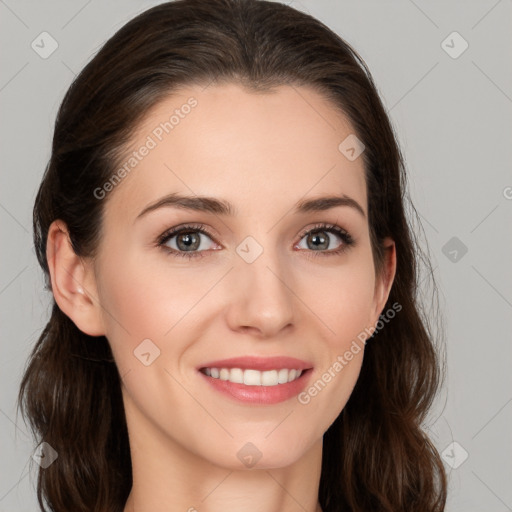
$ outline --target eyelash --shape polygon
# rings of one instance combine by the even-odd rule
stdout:
[[[163,248],[168,254],[189,259],[200,257],[204,257],[206,251],[177,251],[164,246],[173,237],[180,234],[194,232],[198,232],[203,234],[215,241],[214,237],[203,224],[191,224],[176,228],[172,228],[161,235],[157,240],[157,246]],[[333,233],[339,236],[343,243],[339,248],[328,251],[305,251],[312,253],[310,257],[315,258],[319,256],[334,256],[346,252],[349,248],[355,244],[355,241],[347,231],[334,224],[320,223],[300,233],[299,239],[302,240],[303,237],[311,233],[325,231]]]

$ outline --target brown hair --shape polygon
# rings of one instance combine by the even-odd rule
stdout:
[[[366,149],[363,154],[368,198],[369,224],[376,271],[382,271],[382,240],[389,235],[396,243],[397,268],[387,305],[398,303],[403,309],[381,330],[375,332],[367,344],[360,376],[346,406],[324,435],[319,500],[324,512],[351,511],[443,511],[446,499],[446,477],[441,459],[422,427],[444,373],[431,324],[418,296],[419,263],[421,258],[433,280],[431,265],[416,239],[405,212],[406,198],[417,220],[417,214],[406,194],[406,174],[398,143],[370,73],[361,57],[341,38],[316,19],[280,3],[257,0],[179,0],[152,7],[126,24],[112,37],[78,75],[65,95],[57,116],[51,156],[36,198],[33,214],[34,242],[38,260],[44,272],[46,290],[51,290],[45,247],[50,224],[57,218],[66,223],[73,248],[78,256],[93,257],[100,241],[104,203],[92,193],[111,177],[139,122],[152,106],[181,86],[231,81],[263,93],[279,85],[312,86],[345,115]],[[58,459],[46,469],[39,468],[37,491],[39,506],[58,512],[122,512],[132,484],[130,452],[119,374],[106,337],[91,337],[80,331],[53,301],[51,317],[31,353],[20,387],[18,405],[39,441],[49,443],[58,453]]]

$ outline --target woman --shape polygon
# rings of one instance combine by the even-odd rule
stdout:
[[[51,157],[34,206],[34,238],[38,259],[54,298],[52,315],[32,354],[21,384],[19,403],[42,447],[38,484],[38,502],[59,511],[263,510],[268,511],[443,511],[446,498],[446,479],[440,457],[421,426],[438,388],[441,374],[432,333],[416,299],[418,249],[404,210],[406,177],[398,144],[367,67],[354,50],[318,20],[282,4],[255,0],[180,0],[148,9],[120,29],[81,72],[66,94],[57,117]]]

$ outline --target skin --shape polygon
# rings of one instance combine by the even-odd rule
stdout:
[[[133,149],[141,146],[155,127],[193,96],[199,103],[105,198],[104,229],[97,259],[81,259],[73,253],[63,222],[55,221],[50,228],[47,253],[55,299],[62,310],[87,334],[108,337],[119,370],[129,432],[134,481],[124,512],[193,511],[319,512],[318,495],[323,435],[345,406],[360,373],[363,349],[307,405],[300,404],[296,397],[275,405],[243,404],[212,390],[195,369],[210,360],[246,355],[268,356],[286,355],[310,361],[314,367],[309,382],[314,383],[348,348],[361,331],[375,325],[386,303],[395,273],[396,258],[393,240],[386,240],[385,272],[376,277],[369,237],[367,198],[362,157],[350,162],[337,147],[353,130],[345,118],[312,88],[281,86],[271,93],[254,94],[233,83],[206,87],[190,86],[165,99],[149,112],[133,138]],[[147,206],[170,192],[221,198],[231,202],[238,211],[234,217],[167,207],[154,211],[136,221],[137,215]],[[203,223],[215,237],[200,235],[204,257],[189,259],[171,256],[155,240],[169,228],[185,223]],[[340,255],[320,255],[345,243],[333,232],[322,233],[331,239],[328,249],[317,249],[301,232],[321,222],[336,224],[350,232],[356,243]],[[296,201],[335,194],[350,196],[362,206],[365,216],[347,205],[317,212],[293,213]],[[263,254],[248,264],[235,250],[248,235],[263,247]],[[134,350],[148,337],[161,353],[148,367],[134,357]],[[251,470],[236,457],[238,451],[249,441],[263,454]],[[166,248],[178,248],[175,236]]]

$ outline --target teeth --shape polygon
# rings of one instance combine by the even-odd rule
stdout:
[[[285,369],[264,371],[260,371],[252,369],[243,370],[239,368],[234,368],[230,369],[224,368],[207,368],[203,370],[205,374],[214,378],[240,384],[242,383],[249,386],[273,386],[290,382],[299,378],[302,374],[302,370],[290,369]]]
[[[281,385],[281,383],[285,383],[288,381],[288,377],[289,371],[286,369],[282,369],[280,370],[279,371],[278,377],[278,381]]]
[[[229,371],[229,378],[228,380],[234,383],[238,383],[240,384],[244,383],[244,371],[238,368],[235,368],[227,371]]]
[[[245,370],[244,373],[244,383],[245,385],[254,386],[256,385],[260,387],[261,383],[262,372],[255,370]]]
[[[266,386],[270,386],[275,385],[276,381],[278,384],[278,371],[276,370],[271,371],[262,372],[261,375],[261,385]]]

